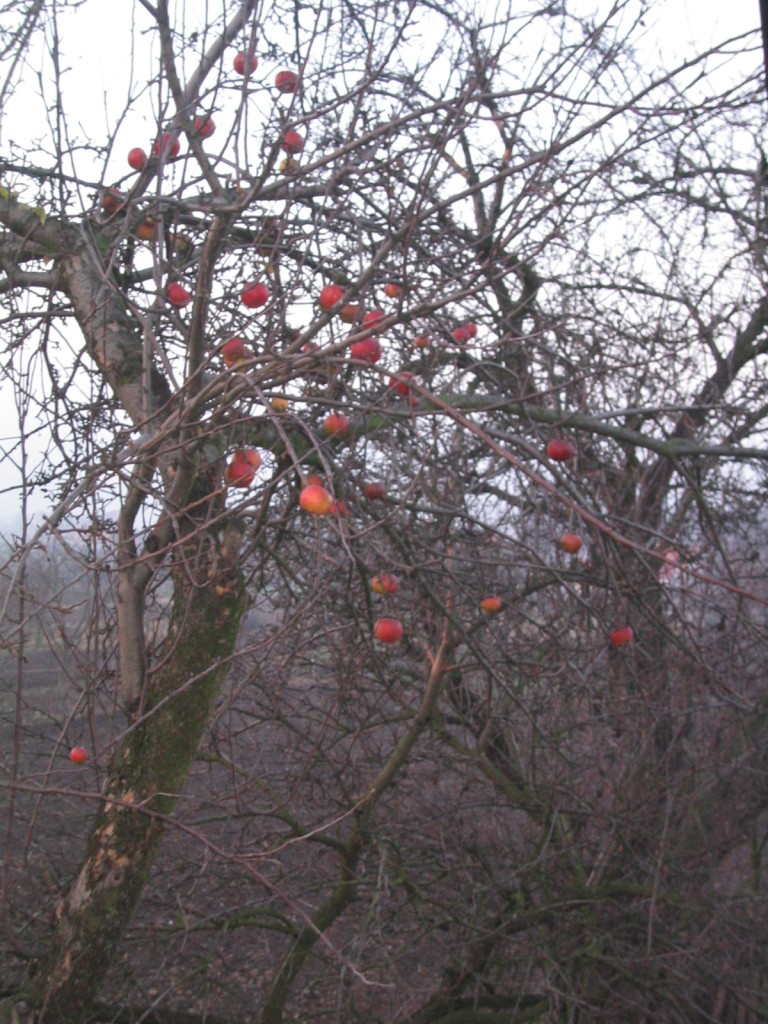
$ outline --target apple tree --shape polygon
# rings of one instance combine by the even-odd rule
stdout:
[[[768,162],[754,141],[765,126],[758,33],[751,30],[659,60],[649,33],[666,5],[620,0],[600,10],[574,3],[476,4],[350,0],[135,4],[132,13],[61,0],[5,5],[0,196],[5,488],[11,500],[2,571],[3,720],[2,1022],[371,1020],[412,1024],[517,1024],[524,1021],[758,1021],[766,1016],[766,556],[765,551]]]

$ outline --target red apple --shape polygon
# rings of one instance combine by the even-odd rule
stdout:
[[[281,70],[276,75],[274,84],[276,88],[280,93],[287,94],[296,93],[299,83],[299,76],[296,72],[288,70]]]
[[[382,499],[386,495],[386,490],[384,484],[380,482],[371,482],[373,483],[366,484],[363,489],[363,495],[369,501]]]
[[[179,282],[173,282],[167,285],[166,294],[168,301],[173,305],[181,308],[187,305],[192,299],[191,295]]]
[[[395,282],[388,282],[384,288],[385,295],[390,298],[397,298],[402,293],[403,289],[402,285]]]
[[[425,335],[418,335],[414,337],[413,344],[414,348],[423,349],[429,347],[430,341],[429,337]]]
[[[403,626],[399,620],[391,618],[383,618],[376,621],[373,632],[375,639],[383,643],[391,644],[396,643],[403,637]]]
[[[374,309],[365,314],[362,321],[365,328],[371,327],[376,325],[385,319],[385,314],[382,310]]]
[[[471,339],[477,336],[477,327],[472,321],[464,325],[464,331],[466,332],[467,338]]]
[[[413,379],[414,375],[408,371],[400,371],[390,378],[389,386],[393,389],[400,395],[406,397],[411,394],[411,390],[409,386],[409,381]]]
[[[301,508],[313,515],[318,516],[323,516],[328,514],[332,509],[334,502],[332,497],[329,493],[322,485],[315,483],[311,483],[304,487],[300,494],[299,501]]]
[[[381,344],[377,338],[370,337],[354,342],[350,347],[350,355],[354,359],[366,362],[373,364],[377,362],[382,353]]]
[[[290,155],[299,153],[303,150],[305,143],[303,136],[293,129],[289,129],[284,135],[281,144],[283,151]]]
[[[497,596],[491,596],[483,599],[480,603],[481,609],[487,613],[492,614],[499,612],[502,607],[502,600]]]
[[[327,436],[336,435],[341,435],[347,432],[349,428],[350,422],[348,417],[341,413],[331,413],[323,420],[323,428]]]
[[[70,750],[69,757],[70,761],[79,765],[86,763],[88,759],[88,753],[85,747],[79,746],[75,746]]]
[[[148,159],[146,152],[142,148],[136,147],[130,150],[127,159],[130,167],[135,170],[140,171],[146,166]]]
[[[233,61],[234,70],[241,75],[246,75],[246,53],[242,51],[236,54]],[[249,69],[251,72],[255,71],[258,65],[258,58],[253,54],[248,61]]]
[[[318,300],[319,305],[322,309],[327,311],[338,303],[344,295],[344,289],[337,285],[326,285],[321,290]]]
[[[173,158],[177,157],[180,151],[180,141],[170,133],[163,133],[160,139],[156,141],[153,147],[153,151],[154,155],[160,157],[161,155],[167,158]]]
[[[270,295],[267,285],[261,282],[252,281],[246,284],[243,288],[241,294],[241,300],[243,304],[250,308],[257,308],[266,304],[269,299]]]
[[[215,130],[215,125],[211,117],[207,116],[199,116],[194,118],[194,132],[202,138],[207,138],[211,137]]]
[[[632,643],[634,638],[632,627],[627,626],[614,629],[610,635],[610,643],[614,646],[626,646]]]
[[[581,548],[583,543],[580,537],[574,534],[563,534],[558,541],[563,551],[570,554],[576,554]]]
[[[452,331],[452,338],[457,342],[462,343],[468,341],[470,337],[465,326],[459,326]]]
[[[553,461],[559,462],[568,460],[575,455],[575,450],[571,444],[563,439],[554,439],[547,444],[546,451],[547,456]]]
[[[374,577],[371,581],[371,589],[375,592],[381,594],[395,594],[399,589],[399,582],[397,577],[393,574],[384,573]]]
[[[254,449],[241,449],[236,451],[233,457],[224,472],[224,479],[226,483],[234,487],[246,488],[251,484],[261,463],[261,457]]]
[[[124,206],[125,196],[118,190],[114,188],[109,188],[103,194],[101,202],[102,209],[106,214],[111,215],[119,211]]]
[[[252,353],[242,338],[238,337],[233,337],[222,346],[221,352],[225,365],[229,368],[231,368],[240,362],[251,357]]]

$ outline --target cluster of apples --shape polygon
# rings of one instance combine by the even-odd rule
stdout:
[[[299,494],[299,504],[303,510],[314,516],[325,516],[334,511],[340,515],[339,507],[344,502],[336,502],[328,490],[316,479],[310,478]],[[399,642],[405,631],[399,619],[384,617],[376,620],[373,630],[374,638],[382,643],[391,644]],[[399,591],[399,579],[392,573],[383,573],[374,577],[370,582],[371,590],[380,595],[392,595]],[[384,484],[372,481],[363,488],[363,494],[367,500],[375,500],[383,498],[385,494]]]
[[[553,439],[546,445],[546,453],[549,459],[556,462],[564,462],[574,457],[576,453],[574,447],[567,441],[563,439]],[[627,626],[615,628],[609,635],[609,641],[612,646],[621,647],[630,645],[634,639],[633,627]],[[562,550],[568,554],[577,554],[583,546],[583,541],[579,535],[571,533],[561,535],[558,542]],[[488,614],[495,614],[502,610],[503,604],[501,598],[497,596],[490,596],[483,599],[480,603],[481,609]]]

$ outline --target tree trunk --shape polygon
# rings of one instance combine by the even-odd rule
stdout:
[[[150,680],[144,716],[128,736],[112,762],[104,803],[96,818],[78,877],[56,912],[56,929],[48,957],[42,962],[26,999],[39,1010],[38,1022],[82,1024],[89,1019],[96,996],[139,899],[165,830],[166,822],[183,787],[234,650],[245,603],[241,581],[223,587],[217,576],[197,586],[188,562],[177,571],[174,614],[160,669]],[[199,546],[194,540],[185,546],[188,554]]]

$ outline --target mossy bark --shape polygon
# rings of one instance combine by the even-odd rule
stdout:
[[[56,929],[49,954],[40,966],[27,999],[39,1012],[38,1021],[48,1024],[82,1024],[89,1019],[96,996],[139,899],[161,841],[170,814],[183,787],[234,650],[245,599],[240,585],[217,586],[213,578],[198,586],[188,574],[189,564],[178,573],[174,618],[167,642],[167,658],[150,682],[143,715],[113,759],[104,803],[96,818],[78,877],[56,913]]]

